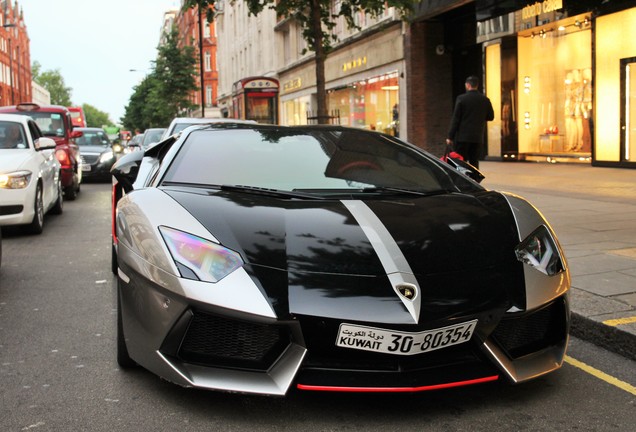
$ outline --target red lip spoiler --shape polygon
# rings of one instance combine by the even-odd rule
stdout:
[[[298,390],[317,391],[344,392],[377,393],[383,392],[388,393],[397,393],[431,391],[477,384],[495,381],[499,379],[498,375],[485,377],[471,380],[453,382],[426,386],[410,387],[350,387],[328,386],[319,386],[299,384],[297,386]]]

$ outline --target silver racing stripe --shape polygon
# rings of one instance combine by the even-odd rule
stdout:
[[[364,202],[357,200],[343,200],[341,201],[358,223],[370,242],[383,266],[385,271],[394,290],[403,303],[415,322],[418,324],[421,304],[421,290],[411,268],[399,247],[385,226],[377,216]],[[405,298],[400,292],[400,287],[405,285],[414,289],[416,295],[411,299]]]

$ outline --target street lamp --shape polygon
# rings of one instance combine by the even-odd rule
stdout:
[[[203,16],[201,5],[198,6],[199,30],[199,52],[200,74],[200,79],[201,91],[200,89],[201,97],[201,117],[205,119],[205,100],[204,79],[203,44],[203,29],[202,31],[203,24],[202,20]]]

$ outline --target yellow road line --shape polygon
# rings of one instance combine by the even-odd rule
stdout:
[[[632,317],[631,317],[616,319],[614,319],[603,321],[603,324],[605,324],[609,326],[615,326],[619,325],[626,324],[636,323],[636,316]]]
[[[630,384],[620,380],[607,374],[584,363],[571,357],[566,355],[564,359],[566,363],[576,367],[600,379],[625,391],[634,395],[636,395],[636,387]]]

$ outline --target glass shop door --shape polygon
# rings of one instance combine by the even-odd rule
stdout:
[[[621,128],[621,160],[629,162],[636,162],[636,58],[621,59],[621,99],[622,103]]]

